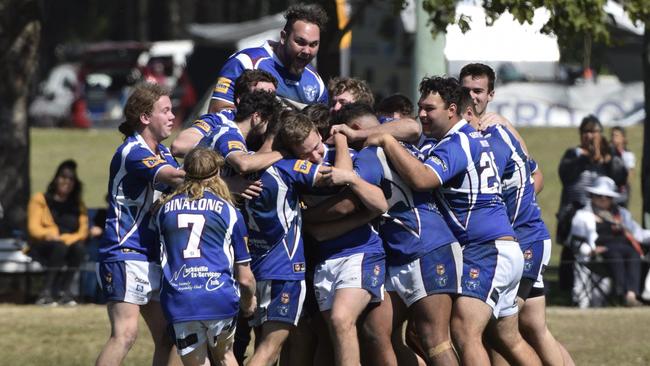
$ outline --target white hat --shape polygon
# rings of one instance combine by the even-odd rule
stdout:
[[[610,178],[606,176],[601,176],[596,178],[591,187],[586,188],[586,191],[592,194],[596,195],[605,196],[609,197],[616,198],[620,196],[616,191],[616,186],[614,181]]]

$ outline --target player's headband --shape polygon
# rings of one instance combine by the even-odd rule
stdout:
[[[218,167],[216,167],[214,171],[207,174],[203,176],[195,176],[187,174],[186,173],[186,178],[194,180],[203,180],[214,177],[215,176],[220,173],[220,168]]]

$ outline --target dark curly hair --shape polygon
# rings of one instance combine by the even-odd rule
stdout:
[[[258,69],[247,69],[236,79],[234,89],[234,100],[236,104],[238,99],[240,99],[243,95],[251,92],[251,88],[260,82],[271,82],[277,89],[278,82],[274,76],[268,72],[264,70]]]
[[[460,117],[461,88],[458,80],[452,77],[437,77],[426,77],[420,82],[419,89],[422,96],[426,96],[432,93],[437,93],[445,103],[445,108],[448,109],[452,103],[453,104],[457,105],[456,112]]]
[[[317,25],[322,32],[328,21],[327,15],[324,9],[320,5],[314,4],[301,4],[303,3],[290,6],[285,13],[286,23],[283,30],[288,34],[291,33],[292,27],[295,22],[299,20]]]
[[[263,120],[271,121],[277,117],[282,108],[281,104],[276,99],[275,94],[267,91],[258,90],[242,95],[242,96],[238,105],[235,117],[235,121],[242,121],[250,117],[253,113],[258,112]]]

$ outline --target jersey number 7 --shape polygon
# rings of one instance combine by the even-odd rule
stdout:
[[[178,228],[187,228],[191,225],[191,230],[188,242],[186,247],[183,251],[183,258],[198,258],[202,255],[199,246],[201,240],[201,236],[205,222],[205,219],[203,215],[195,214],[178,214]]]

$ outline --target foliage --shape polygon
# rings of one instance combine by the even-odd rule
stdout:
[[[500,15],[507,11],[521,24],[532,23],[535,8],[546,7],[552,15],[541,31],[557,35],[561,43],[564,35],[586,34],[597,40],[608,40],[608,33],[606,27],[606,15],[603,9],[606,0],[483,0],[482,5],[486,12],[486,25],[491,25],[498,19]],[[461,14],[456,14],[456,0],[423,0],[423,9],[430,14],[429,22],[433,34],[444,30],[448,24],[458,24],[463,32],[469,31],[468,16]],[[641,8],[643,0],[635,0]]]

